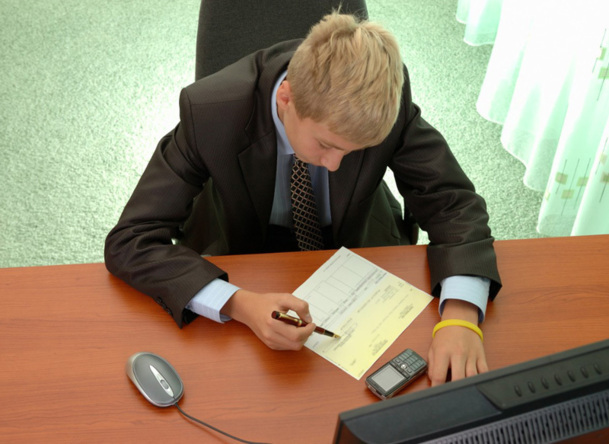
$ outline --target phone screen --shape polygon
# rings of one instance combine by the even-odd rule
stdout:
[[[395,369],[391,365],[387,365],[374,376],[374,380],[383,391],[388,392],[394,387],[404,381],[404,376]]]

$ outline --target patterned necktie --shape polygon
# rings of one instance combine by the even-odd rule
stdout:
[[[292,215],[296,237],[300,250],[318,250],[324,248],[323,240],[316,203],[315,203],[310,175],[308,169],[308,165],[294,156],[294,163],[292,169],[290,191],[291,189]]]

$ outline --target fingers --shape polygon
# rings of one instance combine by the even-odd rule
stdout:
[[[474,357],[470,359],[464,359],[460,356],[454,356],[442,355],[442,358],[433,362],[430,360],[428,375],[432,386],[440,385],[450,380],[454,381],[473,376],[487,371],[486,362],[482,362]]]
[[[433,348],[430,348],[428,355],[429,364],[428,371],[428,376],[431,382],[432,387],[435,386],[440,385],[446,382],[448,370],[450,366],[449,358],[448,355],[440,354],[440,358],[436,358]]]
[[[468,329],[457,327],[447,327],[438,331],[432,342],[428,355],[429,365],[428,374],[432,387],[442,384],[448,380],[448,374],[453,381],[488,371],[484,350],[482,342],[476,334]]]
[[[301,350],[306,341],[314,331],[315,324],[309,324],[303,327],[297,327],[280,322],[282,321],[273,320],[275,324],[272,328],[273,336],[273,341],[275,342],[275,346],[268,346],[276,350]]]
[[[313,333],[315,326],[309,311],[308,303],[288,293],[274,293],[260,294],[240,289],[231,298],[224,307],[222,312],[236,320],[247,325],[265,345],[274,350],[300,350],[308,338]],[[275,319],[272,316],[273,311],[287,312],[291,310],[296,312],[298,316],[309,325],[302,327],[296,327]]]
[[[482,356],[482,358],[478,359],[477,363],[477,367],[478,373],[485,373],[489,371],[489,369],[485,356]]]
[[[266,323],[265,327],[259,330],[258,337],[270,348],[274,350],[300,350],[308,338],[313,332],[316,324],[309,324],[303,327],[297,327],[272,318]]]
[[[286,312],[292,310],[297,313],[299,318],[308,323],[313,322],[309,309],[309,304],[305,301],[294,296],[290,294],[285,294],[281,302],[282,306],[280,310]]]
[[[268,294],[260,295],[255,308],[259,313],[250,326],[257,336],[270,348],[276,350],[300,350],[315,328],[310,315],[308,303],[288,293],[281,293],[277,294]],[[291,325],[275,319],[270,315],[274,311],[287,312],[291,310],[296,312],[301,319],[309,324],[301,328]]]

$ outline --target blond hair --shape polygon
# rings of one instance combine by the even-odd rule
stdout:
[[[380,25],[365,21],[359,21],[356,17],[335,12],[324,17],[319,23],[312,27],[307,37],[297,49],[289,65],[287,78],[290,84],[295,108],[300,118],[310,118],[316,122],[326,124],[330,131],[354,143],[364,146],[372,146],[378,144],[387,137],[397,118],[404,78],[402,62],[398,45],[394,37]]]

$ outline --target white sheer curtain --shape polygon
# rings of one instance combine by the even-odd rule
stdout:
[[[495,43],[476,108],[484,118],[503,124],[501,140],[505,149],[523,162],[526,167],[524,183],[531,188],[545,192],[537,228],[542,235],[556,236],[609,233],[609,0],[584,0],[580,2],[559,0],[459,0],[456,19],[466,24],[465,41],[471,44]]]

